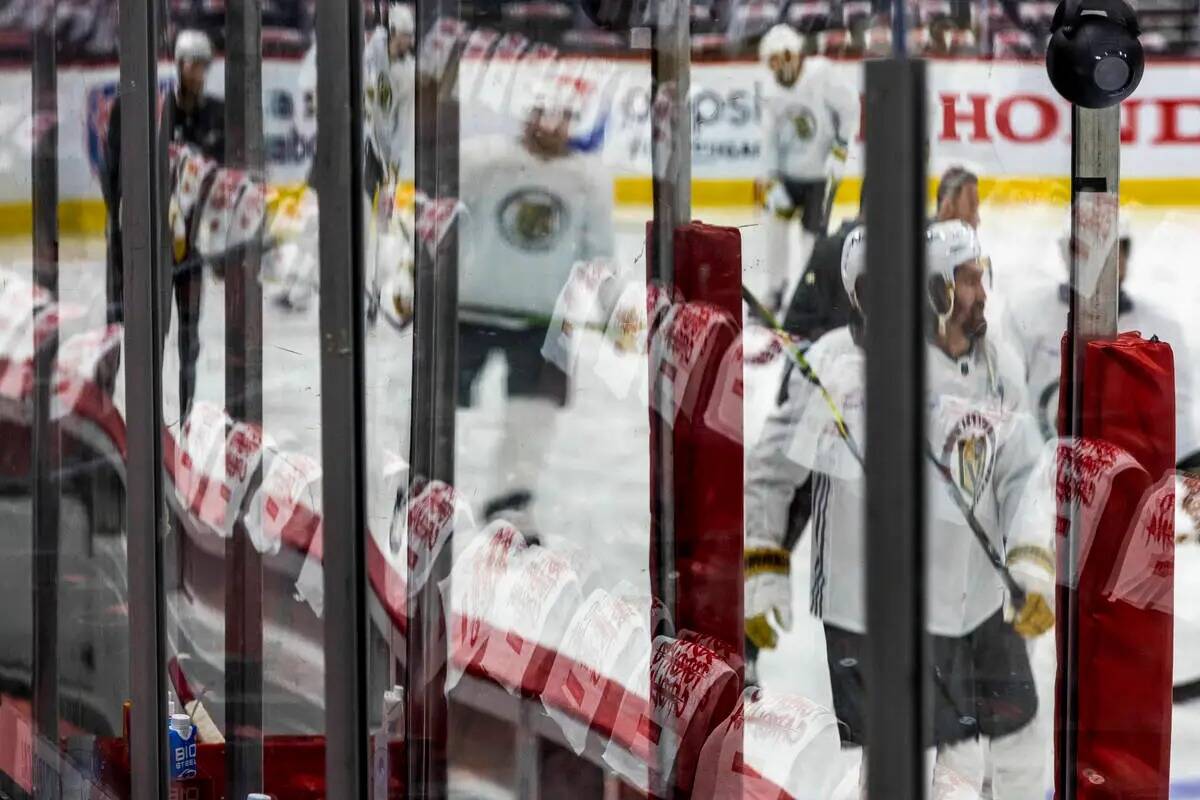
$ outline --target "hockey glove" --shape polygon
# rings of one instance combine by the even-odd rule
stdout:
[[[785,186],[780,181],[773,179],[766,182],[764,193],[764,204],[767,211],[782,218],[790,218],[795,212],[795,206]]]
[[[1025,603],[1020,609],[1009,609],[1014,629],[1024,638],[1035,638],[1049,631],[1055,624],[1054,598],[1055,584],[1055,568],[1053,555],[1044,548],[1031,545],[1022,545],[1012,549],[1008,556],[1008,566],[1013,577],[1026,593]]]
[[[750,642],[761,649],[773,649],[777,644],[779,638],[771,622],[772,611],[777,626],[784,631],[791,629],[792,621],[790,575],[790,555],[788,551],[762,540],[748,539],[744,555],[745,567],[745,633]]]
[[[412,323],[414,315],[414,297],[415,289],[411,269],[402,266],[397,273],[389,278],[384,287],[385,296],[390,298],[390,304],[385,307],[385,313],[392,324],[400,330],[405,330]]]
[[[172,237],[172,253],[175,265],[181,263],[186,259],[188,253],[187,228],[185,216],[182,211],[177,197],[173,194],[170,200],[168,210],[168,221]]]
[[[845,173],[848,154],[847,148],[843,145],[837,144],[831,150],[830,156],[827,161],[826,169],[829,179],[835,184],[841,181]]]

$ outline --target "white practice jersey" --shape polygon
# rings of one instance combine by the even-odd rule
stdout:
[[[864,478],[856,463],[812,448],[847,448],[835,435],[812,435],[814,410],[825,406],[818,390],[797,370],[792,369],[786,401],[772,412],[747,462],[746,536],[783,544],[793,491],[812,476],[812,560],[810,609],[825,622],[853,632],[865,633]],[[1053,533],[1017,523],[1026,485],[1035,466],[1041,445],[1015,375],[1005,374],[990,343],[984,342],[962,359],[951,359],[933,345],[927,347],[929,441],[934,454],[951,469],[957,491],[965,498],[999,553],[1021,544],[1049,545]],[[950,495],[941,473],[930,464],[927,469],[928,564],[927,571],[927,628],[933,635],[963,636],[976,628],[1000,608],[1004,597],[1001,581]],[[807,358],[843,412],[856,442],[865,442],[863,352],[852,340],[848,327],[827,332],[808,352]],[[819,425],[832,433],[832,414],[826,410]]]
[[[364,51],[364,127],[369,144],[374,150],[381,163],[389,173],[396,174],[409,157],[413,140],[415,85],[415,61],[411,53],[395,61],[391,60],[388,53],[388,34],[385,28],[377,27],[370,36]]]
[[[462,143],[460,165],[461,200],[465,207],[461,220],[459,295],[461,319],[509,315],[511,320],[532,315],[549,318],[575,262],[614,255],[612,183],[597,155],[574,153],[548,160],[533,155],[513,136],[475,137]]]
[[[1007,306],[1004,327],[1023,363],[1026,383],[1042,436],[1048,439],[1055,436],[1061,368],[1061,341],[1067,325],[1068,301],[1067,287],[1042,284],[1012,298]],[[1176,374],[1176,458],[1182,458],[1196,451],[1200,444],[1197,439],[1194,421],[1192,364],[1182,326],[1166,312],[1141,298],[1123,292],[1118,317],[1118,330],[1123,331],[1138,331],[1146,338],[1155,336],[1173,346]]]
[[[854,88],[839,80],[825,58],[809,57],[804,60],[801,76],[792,87],[782,87],[770,76],[763,101],[763,167],[768,176],[804,180],[824,180],[829,172],[828,162],[835,147],[847,147],[858,134],[860,119],[858,92]]]

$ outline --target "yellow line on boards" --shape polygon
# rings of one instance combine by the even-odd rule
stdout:
[[[980,178],[979,190],[982,202],[993,204],[1066,204],[1069,200],[1069,180],[1065,177],[1017,176],[985,176]],[[1200,206],[1200,178],[1125,178],[1120,182],[1122,204],[1167,207],[1185,207]],[[692,202],[695,207],[750,207],[758,202],[755,180],[740,178],[694,178],[692,184]],[[59,230],[62,235],[102,235],[105,227],[105,207],[100,198],[65,199],[60,202]],[[10,237],[28,235],[32,232],[32,210],[29,201],[0,202],[0,236]],[[652,201],[652,182],[647,176],[614,178],[614,202],[620,206],[650,206]],[[303,188],[303,184],[287,184],[272,188],[268,196],[268,208],[272,211],[295,204]],[[858,204],[863,181],[852,176],[841,182],[836,198],[838,204]],[[936,179],[929,179],[928,196],[932,198],[936,188]]]

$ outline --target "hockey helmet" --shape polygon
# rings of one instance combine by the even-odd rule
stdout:
[[[926,231],[926,272],[928,276],[928,288],[930,305],[937,317],[941,329],[954,309],[955,270],[964,264],[980,260],[982,255],[980,244],[975,230],[961,220],[948,220],[932,223]]]
[[[772,56],[783,55],[789,53],[794,57],[798,57],[803,51],[804,43],[802,38],[796,30],[786,23],[779,23],[768,30],[759,42],[759,56],[762,63],[768,65]]]
[[[211,62],[213,55],[212,46],[208,37],[204,32],[194,29],[185,29],[179,33],[176,39],[174,54],[176,63],[186,62]]]
[[[415,28],[415,22],[411,6],[405,3],[391,3],[388,9],[388,25],[389,33],[393,35],[400,34],[413,35]]]
[[[843,245],[841,261],[841,273],[843,285],[850,302],[853,307],[861,311],[862,307],[857,294],[857,281],[865,272],[865,252],[866,248],[865,227],[857,226],[847,237]]]

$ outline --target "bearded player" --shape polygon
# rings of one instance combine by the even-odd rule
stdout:
[[[828,59],[804,56],[804,39],[787,24],[778,24],[767,32],[760,43],[759,58],[770,74],[763,102],[762,187],[766,214],[767,301],[776,310],[787,307],[788,296],[818,237],[826,233],[832,200],[845,168],[849,146],[858,134],[860,113],[857,89],[838,79]],[[791,239],[798,226],[798,247],[793,251]]]
[[[930,754],[930,797],[945,797],[945,786],[966,784],[978,792],[984,783],[984,741],[991,747],[993,796],[1001,800],[1040,796],[1045,745],[1031,725],[1039,704],[1024,639],[1043,635],[1053,624],[1054,563],[1049,550],[1053,532],[1024,523],[1022,503],[1041,443],[1025,406],[1022,381],[1000,367],[995,346],[986,338],[986,297],[979,244],[974,230],[959,220],[931,224],[925,241],[931,323],[927,334],[929,449],[952,475],[952,487],[933,464],[927,466],[930,504],[927,526],[927,627],[931,636],[934,708]],[[862,747],[865,741],[864,667],[868,642],[865,602],[864,478],[859,464],[833,425],[834,417],[822,395],[799,370],[793,370],[786,401],[773,412],[747,462],[745,630],[752,646],[771,649],[791,623],[790,551],[786,544],[789,506],[795,488],[812,481],[812,560],[810,611],[823,621],[834,706],[845,747]],[[841,273],[851,307],[851,323],[825,334],[807,353],[808,361],[842,413],[855,441],[864,442],[863,413],[865,398],[863,335],[871,311],[864,293],[864,231],[860,228],[846,240]],[[1025,592],[1027,601],[1006,620],[1004,586],[948,489],[961,495]]]

